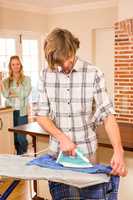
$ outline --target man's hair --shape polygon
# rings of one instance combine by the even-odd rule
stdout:
[[[44,46],[45,57],[47,61],[50,68],[53,69],[58,65],[62,65],[66,59],[71,58],[69,57],[75,56],[76,52],[79,47],[80,43],[78,38],[77,38],[69,31],[65,29],[57,28],[55,28],[47,37],[45,41]]]

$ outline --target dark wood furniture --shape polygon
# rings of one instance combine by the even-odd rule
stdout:
[[[10,131],[16,132],[17,133],[28,134],[32,136],[33,136],[33,143],[35,151],[36,153],[36,137],[43,137],[47,143],[49,139],[49,135],[41,128],[37,122],[33,122],[28,124],[18,126],[11,128],[7,129]],[[122,142],[124,149],[129,151],[133,151],[133,124],[124,123],[120,123],[119,121],[118,125],[119,125]],[[112,147],[111,146],[111,145],[106,132],[103,125],[101,125],[97,128],[96,133],[97,131],[98,142],[100,146]]]
[[[35,153],[36,151],[36,137],[43,137],[43,138],[47,143],[49,139],[49,135],[41,128],[37,122],[31,122],[33,123],[29,123],[27,124],[21,125],[7,129],[10,131],[15,132],[13,133],[18,133],[27,135],[27,134],[33,137],[33,145]]]
[[[119,124],[120,131],[123,147],[124,149],[129,151],[133,151],[133,124],[124,123],[120,123],[119,121],[118,126]],[[97,128],[96,133],[97,131],[98,143],[101,146],[108,147],[112,147],[112,145],[111,145],[106,132],[103,125],[101,125]]]

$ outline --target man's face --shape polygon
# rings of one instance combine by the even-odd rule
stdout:
[[[63,71],[66,73],[70,73],[70,72],[72,69],[74,64],[75,56],[73,56],[69,58],[63,63],[62,67],[61,65]]]

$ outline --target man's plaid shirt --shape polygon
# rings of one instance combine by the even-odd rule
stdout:
[[[104,76],[102,72],[97,68],[89,63],[78,58],[77,61],[70,74],[66,74],[62,72],[60,66],[56,71],[51,71],[47,68],[42,71],[42,75],[40,79],[39,90],[39,98],[38,107],[36,111],[37,115],[50,117],[58,128],[63,132],[70,137],[73,142],[82,150],[85,155],[89,155],[95,153],[97,147],[97,143],[96,134],[93,126],[102,122],[104,118],[111,114],[115,114],[112,103],[108,95],[106,90]],[[50,141],[50,150],[56,154],[59,152],[59,142],[55,138],[51,136]],[[92,108],[93,100],[95,100],[96,105],[96,109],[95,113],[92,112]]]

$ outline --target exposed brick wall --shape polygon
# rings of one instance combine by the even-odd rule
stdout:
[[[118,121],[122,122],[133,123],[133,19],[128,19],[130,20],[127,20],[115,23],[115,107],[117,115],[116,116]]]

